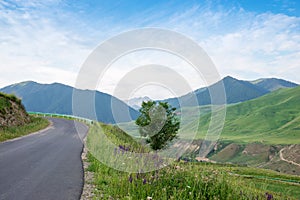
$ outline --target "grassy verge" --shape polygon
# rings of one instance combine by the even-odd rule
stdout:
[[[0,142],[2,142],[11,139],[26,135],[37,131],[47,127],[49,125],[49,121],[43,118],[31,116],[31,121],[30,123],[23,126],[5,127],[0,129]]]
[[[95,195],[95,199],[148,199],[158,199],[162,200],[169,199],[266,199],[272,195],[274,199],[297,199],[300,195],[300,190],[299,177],[282,174],[266,170],[244,167],[217,164],[184,162],[176,162],[159,170],[146,173],[129,173],[116,170],[98,161],[90,152],[87,159],[90,163],[88,170],[94,172]],[[103,133],[117,145],[134,146],[134,150],[138,150],[137,142],[131,138],[126,136],[123,131],[108,125],[101,125]],[[87,143],[92,142],[96,142],[92,138],[88,135]]]

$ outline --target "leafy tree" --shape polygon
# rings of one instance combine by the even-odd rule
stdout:
[[[180,124],[179,120],[175,112],[176,108],[172,108],[167,102],[160,102],[158,103],[154,101],[149,101],[147,102],[143,102],[140,111],[141,115],[137,118],[136,123],[139,127],[139,131],[141,136],[146,137],[146,142],[149,143],[152,149],[156,150],[164,148],[168,143],[170,141],[177,137],[178,129],[179,131]]]

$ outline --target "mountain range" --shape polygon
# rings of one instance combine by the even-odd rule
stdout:
[[[139,113],[134,109],[130,107],[122,101],[108,94],[97,91],[87,90],[83,90],[75,89],[72,87],[58,83],[48,84],[41,84],[31,81],[26,82],[18,83],[0,89],[0,91],[9,94],[14,94],[20,98],[21,98],[24,105],[27,111],[36,112],[53,113],[73,115],[72,106],[73,101],[72,97],[74,92],[80,93],[80,96],[85,97],[91,96],[95,98],[95,108],[97,120],[106,123],[115,123],[115,121],[111,107],[113,101],[114,108],[119,111],[124,111],[129,110],[130,115],[134,119],[138,117]],[[91,118],[89,113],[85,113],[84,111],[80,111],[80,117]],[[126,121],[119,121],[121,122],[127,122]]]
[[[140,113],[136,110],[139,109],[142,102],[150,100],[149,97],[134,98],[124,102],[115,97],[105,93],[97,91],[76,89],[70,86],[58,83],[48,84],[42,84],[30,81],[10,85],[1,89],[0,91],[9,94],[14,94],[23,100],[22,101],[27,111],[51,113],[68,114],[70,115],[74,114],[72,110],[72,97],[74,92],[85,97],[89,96],[95,98],[95,104],[96,120],[106,123],[115,123],[114,114],[111,108],[113,101],[113,105],[121,116],[121,112],[128,110],[132,119],[136,119]],[[202,105],[207,105],[211,104],[211,100],[209,90],[220,87],[221,84],[224,84],[226,95],[226,100],[228,104],[230,104],[242,102],[257,98],[281,88],[289,88],[296,87],[297,84],[284,80],[275,78],[259,79],[255,81],[247,81],[239,80],[229,76],[228,76],[218,82],[210,86],[198,89],[192,92],[177,98],[170,98],[161,101],[170,103],[173,107],[180,107],[179,102],[184,102],[185,106],[190,107]],[[81,117],[91,118],[90,115],[83,111],[79,113]],[[117,122],[127,122],[129,119],[121,117]],[[196,104],[192,100],[194,93],[198,101]]]
[[[170,98],[161,101],[166,102],[177,108],[181,107],[179,102],[181,102],[185,107],[189,107],[201,105],[207,105],[211,104],[210,90],[217,91],[224,85],[226,96],[226,100],[227,104],[230,104],[242,102],[257,98],[271,92],[281,88],[290,88],[298,86],[297,84],[282,79],[270,78],[260,79],[253,81],[249,81],[239,80],[234,78],[230,76],[227,76],[220,81],[210,86],[201,88],[182,96],[178,98]],[[193,98],[196,98],[198,102],[195,102]]]

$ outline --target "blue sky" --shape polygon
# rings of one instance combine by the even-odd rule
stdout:
[[[138,28],[157,27],[179,32],[195,40],[209,55],[218,69],[222,77],[229,75],[242,79],[252,80],[263,77],[275,77],[287,79],[300,84],[300,1],[292,0],[250,0],[232,1],[228,0],[210,1],[187,1],[177,0],[173,1],[133,0],[111,1],[43,0],[0,0],[0,67],[1,71],[0,78],[0,87],[21,81],[32,80],[43,83],[60,82],[70,85],[74,85],[78,73],[82,64],[90,53],[103,41],[122,32]],[[109,76],[110,80],[104,83],[100,89],[105,92],[112,93],[113,87],[117,81],[117,77]],[[195,80],[191,85],[194,89],[203,86]],[[115,73],[125,70],[116,68]]]

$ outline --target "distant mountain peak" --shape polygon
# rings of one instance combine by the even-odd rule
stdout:
[[[228,75],[229,76],[227,76],[222,79],[232,79],[237,80],[237,79],[233,77]]]
[[[242,81],[231,76],[227,76],[225,77],[220,81],[224,81],[222,82],[225,83],[229,82],[229,83],[233,82],[237,82]],[[218,84],[218,83],[219,82],[215,83]]]
[[[32,81],[24,81],[22,82],[21,82],[10,85],[11,87],[16,86],[25,86],[25,85],[34,83],[37,84],[36,82]]]
[[[145,97],[135,97],[130,99],[126,101],[127,105],[128,105],[133,108],[137,110],[139,110],[141,107],[142,102],[145,101],[149,101],[152,99],[147,96],[143,96]]]

